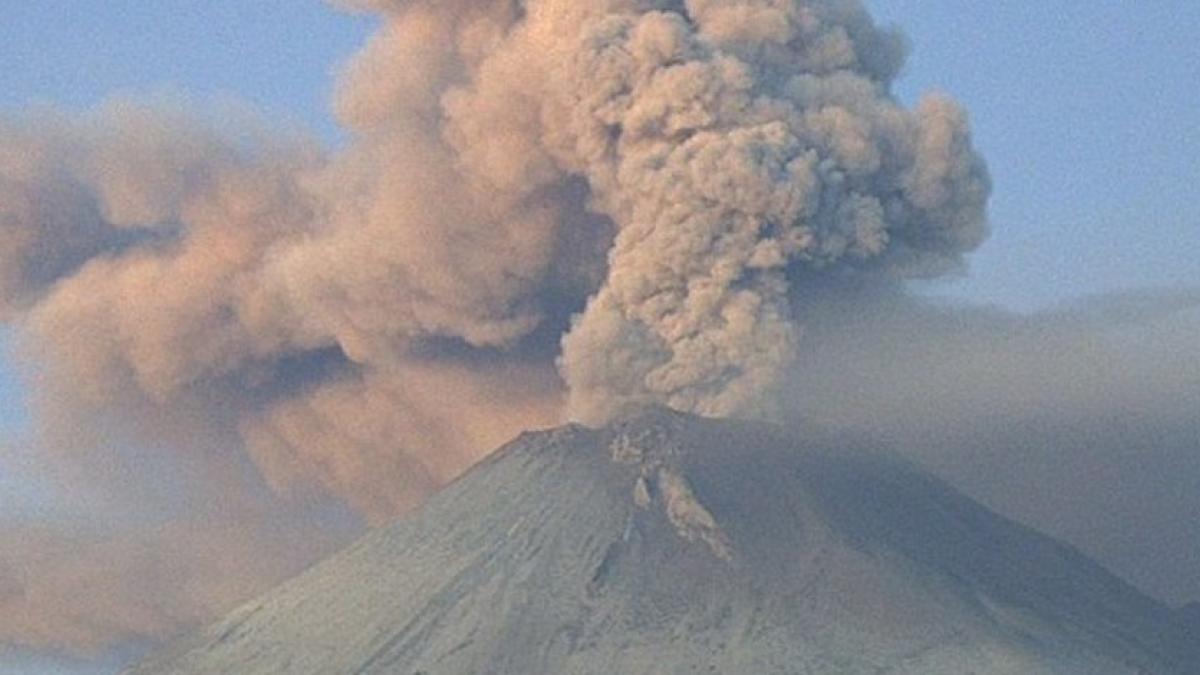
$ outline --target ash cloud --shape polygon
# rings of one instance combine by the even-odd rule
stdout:
[[[109,528],[80,525],[11,524],[0,527],[0,535],[7,544],[0,553],[0,635],[7,646],[39,652],[66,652],[83,657],[100,658],[116,645],[165,641],[229,611],[245,599],[302,571],[314,559],[331,554],[346,537],[297,525],[289,519],[257,514],[253,521],[216,521],[206,518],[170,522],[151,528]]]
[[[33,445],[73,488],[172,511],[180,523],[234,493],[229,519],[260,523],[259,499],[290,505],[332,496],[370,524],[401,513],[519,431],[572,419],[599,424],[629,408],[654,402],[703,414],[795,416],[796,408],[859,428],[815,403],[843,400],[869,419],[888,402],[841,397],[835,369],[812,375],[812,350],[848,339],[859,305],[869,318],[906,302],[902,281],[956,272],[987,236],[988,171],[972,145],[966,113],[947,97],[934,94],[908,110],[889,91],[905,60],[902,37],[877,26],[855,0],[412,0],[344,0],[341,7],[378,14],[379,30],[339,75],[332,109],[350,137],[344,148],[327,149],[297,133],[280,133],[250,114],[197,115],[171,103],[116,101],[81,117],[42,110],[0,120],[0,317],[17,329],[42,433]],[[198,617],[274,578],[272,572],[227,594],[216,581],[147,621],[170,634],[177,616]],[[37,623],[0,623],[0,641],[49,645],[54,611]],[[154,633],[140,623],[68,641],[79,648]],[[952,408],[907,411],[912,427],[951,421]],[[849,371],[873,361],[839,352]],[[162,496],[162,476],[187,487]],[[934,318],[933,335],[959,320]],[[933,344],[914,326],[914,344]]]
[[[478,459],[478,452],[524,428],[571,418],[600,423],[631,405],[658,403],[713,415],[764,411],[803,331],[792,300],[805,292],[805,277],[859,272],[900,277],[956,268],[985,235],[986,170],[970,143],[964,112],[945,97],[934,97],[907,111],[888,92],[903,59],[904,43],[852,2],[536,2],[369,2],[350,7],[380,14],[380,30],[341,73],[333,108],[352,140],[332,153],[296,134],[273,134],[248,114],[218,123],[168,105],[115,102],[85,117],[43,113],[3,122],[1,239],[4,314],[20,329],[25,357],[37,365],[39,408],[68,427],[96,412],[148,430],[150,439],[171,438],[181,418],[235,433],[267,483],[279,492],[313,488],[341,497],[371,521],[386,520]]]
[[[1071,543],[1145,591],[1177,606],[1200,598],[1200,576],[1193,560],[1200,547],[1200,530],[1193,516],[1200,508],[1195,482],[1200,470],[1200,344],[1200,289],[1139,290],[1085,299],[1060,307],[1024,314],[993,307],[966,306],[918,299],[891,285],[827,285],[808,297],[809,335],[787,376],[784,397],[792,408],[788,420],[801,434],[820,429],[872,439],[915,459],[993,509]]]
[[[449,136],[470,169],[493,185],[537,186],[565,174],[586,178],[592,206],[616,225],[605,279],[564,336],[560,367],[568,389],[569,414],[587,422],[602,422],[631,406],[658,403],[707,414],[759,413],[771,396],[779,372],[792,358],[804,318],[795,316],[789,299],[804,292],[801,274],[867,269],[900,277],[958,268],[962,255],[983,241],[989,183],[982,160],[972,151],[964,113],[950,100],[932,96],[911,112],[890,97],[889,85],[902,63],[903,43],[895,34],[877,29],[857,3],[527,2],[525,16],[480,62],[467,85],[446,95]]]

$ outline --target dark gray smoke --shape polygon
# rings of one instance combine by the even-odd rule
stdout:
[[[817,293],[808,306],[810,332],[787,382],[785,397],[798,413],[790,419],[801,429],[816,425],[881,440],[916,459],[998,511],[1074,544],[1146,591],[1177,605],[1200,598],[1200,571],[1195,564],[1195,552],[1200,549],[1200,525],[1192,515],[1200,511],[1200,415],[1200,290],[1146,291],[1093,298],[1052,310],[1023,315],[999,309],[920,302],[894,288],[840,287]]]

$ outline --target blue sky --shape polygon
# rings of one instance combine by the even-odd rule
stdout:
[[[897,93],[908,102],[929,90],[948,91],[971,111],[977,143],[989,161],[994,176],[993,237],[974,258],[967,278],[938,283],[933,292],[1027,310],[1089,294],[1134,287],[1200,284],[1200,211],[1194,201],[1200,178],[1200,52],[1194,41],[1200,30],[1200,3],[1189,0],[1094,0],[1087,2],[920,0],[866,0],[879,20],[899,25],[910,37],[913,52]],[[186,92],[194,100],[235,98],[308,127],[332,143],[340,137],[326,105],[336,67],[360,45],[372,25],[368,19],[333,12],[319,0],[0,0],[0,111],[11,112],[40,102],[82,110],[116,94]],[[4,359],[9,337],[0,330],[0,439],[14,439],[24,418],[21,389]],[[0,454],[0,489],[11,498],[15,483]]]
[[[19,428],[25,422],[25,409],[23,393],[18,382],[12,377],[0,378],[0,428],[9,429]],[[8,360],[10,356],[11,340],[10,329],[0,327],[0,360]]]
[[[1132,287],[1200,284],[1200,212],[1192,199],[1200,179],[1200,54],[1194,39],[1200,28],[1200,3],[1178,0],[1062,2],[1051,3],[1022,0],[969,4],[954,0],[875,0],[868,2],[879,19],[901,25],[914,45],[900,93],[907,100],[934,87],[950,92],[970,109],[978,143],[994,171],[993,237],[975,257],[970,278],[956,284],[955,294],[1026,309],[1080,295]]]
[[[336,12],[319,0],[214,0],[203,2],[186,0],[47,0],[0,0],[0,109],[18,109],[34,102],[47,102],[73,109],[84,109],[112,95],[167,91],[188,93],[192,98],[237,97],[273,114],[294,117],[330,139],[337,133],[326,106],[334,69],[360,45],[370,26],[370,20]]]

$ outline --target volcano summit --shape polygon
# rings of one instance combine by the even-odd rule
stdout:
[[[794,437],[774,426],[653,411],[597,429],[573,426],[522,435],[431,499],[425,506],[130,672],[136,675],[233,672],[242,673],[565,674],[740,673],[1080,674],[1195,673],[1200,656],[1169,609],[1144,596],[1076,551],[987,510],[916,467],[882,453],[847,448],[845,440]]]

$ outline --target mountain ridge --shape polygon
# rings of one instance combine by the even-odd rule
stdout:
[[[448,486],[415,513],[384,528],[129,673],[138,675],[222,672],[497,673],[1066,673],[1195,673],[1196,655],[1170,609],[1143,595],[1070,547],[994,514],[917,467],[884,452],[846,447],[831,437],[803,438],[764,423],[705,419],[657,409],[596,429],[574,426],[523,434]]]

